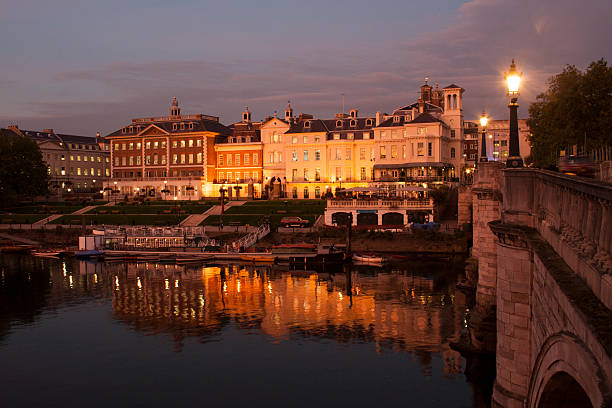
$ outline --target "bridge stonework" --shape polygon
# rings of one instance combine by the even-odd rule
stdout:
[[[481,229],[478,241],[476,231],[485,219],[495,239],[495,271],[485,270],[489,280],[495,274],[496,332],[496,375],[492,403],[493,407],[607,407],[612,406],[612,244],[612,187],[606,184],[534,169],[480,170],[474,188],[478,192],[478,178],[490,179],[493,174],[498,175],[497,183],[487,181],[490,186],[497,186],[501,194],[498,198],[500,215],[496,220],[489,220],[491,214],[483,216],[482,207],[474,201],[474,245],[482,245],[478,250],[479,278],[478,286],[483,285],[482,293],[491,293],[490,282],[480,277],[481,257],[489,258],[485,231]]]

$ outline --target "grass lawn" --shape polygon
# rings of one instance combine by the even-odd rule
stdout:
[[[48,215],[57,214],[69,214],[83,207],[82,205],[75,204],[55,205],[49,206],[43,205],[37,204],[39,205],[27,205],[15,207],[7,208],[4,211],[19,214],[50,214]]]
[[[242,225],[258,226],[262,219],[262,215],[256,214],[224,214],[223,217],[224,226],[228,226],[232,222],[238,222]],[[219,225],[220,215],[210,215],[199,225]],[[277,228],[280,224],[280,220],[286,215],[282,214],[269,215],[272,228]],[[319,215],[301,215],[301,219],[306,219],[310,221],[310,225],[312,226]]]
[[[15,214],[11,215],[7,214],[0,214],[0,224],[30,224],[40,220],[48,216],[45,214]]]
[[[114,211],[118,211],[121,214],[159,214],[166,215],[163,211],[171,211],[176,214],[177,210],[177,205],[172,204],[160,205],[154,205],[145,204],[141,205],[128,205],[106,206],[100,206],[87,212],[87,214],[110,214]],[[199,214],[204,212],[210,208],[213,204],[201,204],[194,203],[190,204],[184,204],[180,205],[180,210],[187,214]]]
[[[100,225],[104,224],[109,225],[176,225],[186,217],[186,215],[169,215],[165,214],[161,215],[121,214],[116,214],[110,215],[85,215],[85,225]],[[66,215],[52,222],[55,224],[78,225],[82,223],[82,215]]]

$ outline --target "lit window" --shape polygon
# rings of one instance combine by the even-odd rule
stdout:
[[[293,150],[295,151],[292,151],[292,161],[297,161],[297,151]]]
[[[320,149],[316,149],[315,152],[315,161],[319,161],[321,157],[321,154]]]
[[[380,157],[381,159],[385,159],[386,157],[386,148],[385,146],[381,146],[380,149]]]
[[[308,157],[309,153],[308,150],[304,150],[303,153],[303,159],[304,161],[308,161]]]

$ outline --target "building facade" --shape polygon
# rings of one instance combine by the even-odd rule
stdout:
[[[61,196],[67,193],[82,192],[92,193],[102,191],[110,177],[110,155],[108,143],[98,136],[94,137],[62,134],[57,133],[52,129],[45,129],[41,131],[23,130],[15,126],[10,126],[2,132],[9,132],[19,137],[27,137],[36,142],[40,150],[49,175],[51,194]]]
[[[245,196],[251,198],[260,198],[262,194],[263,178],[263,146],[260,131],[262,122],[252,122],[251,114],[247,106],[242,116],[242,121],[229,126],[232,132],[226,141],[216,144],[215,149],[217,160],[216,172],[213,189],[215,193],[221,188],[225,188],[229,197],[235,196]]]
[[[111,171],[113,183],[110,187],[118,191],[123,196],[142,196],[183,200],[213,195],[213,181],[216,176],[216,161],[215,144],[225,142],[232,131],[220,123],[218,117],[200,114],[190,115],[182,115],[176,98],[173,98],[169,116],[132,119],[132,123],[106,136],[111,146]]]
[[[485,129],[487,145],[486,147],[488,159],[494,161],[506,161],[509,153],[509,120],[503,120],[489,119]],[[524,161],[530,155],[531,149],[529,142],[530,130],[527,124],[527,119],[518,119],[519,141],[520,154]],[[466,127],[468,123],[478,128],[478,147],[481,143],[482,128],[478,119],[466,121]],[[480,156],[480,148],[477,155]]]

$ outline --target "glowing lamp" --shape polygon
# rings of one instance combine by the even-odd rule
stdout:
[[[506,84],[507,82],[508,94],[510,96],[519,96],[519,89],[522,73],[517,72],[515,63],[513,58],[510,68],[509,72],[505,74]]]
[[[483,112],[483,113],[480,119],[480,123],[482,127],[486,127],[488,122],[488,117],[487,119],[486,113]]]

